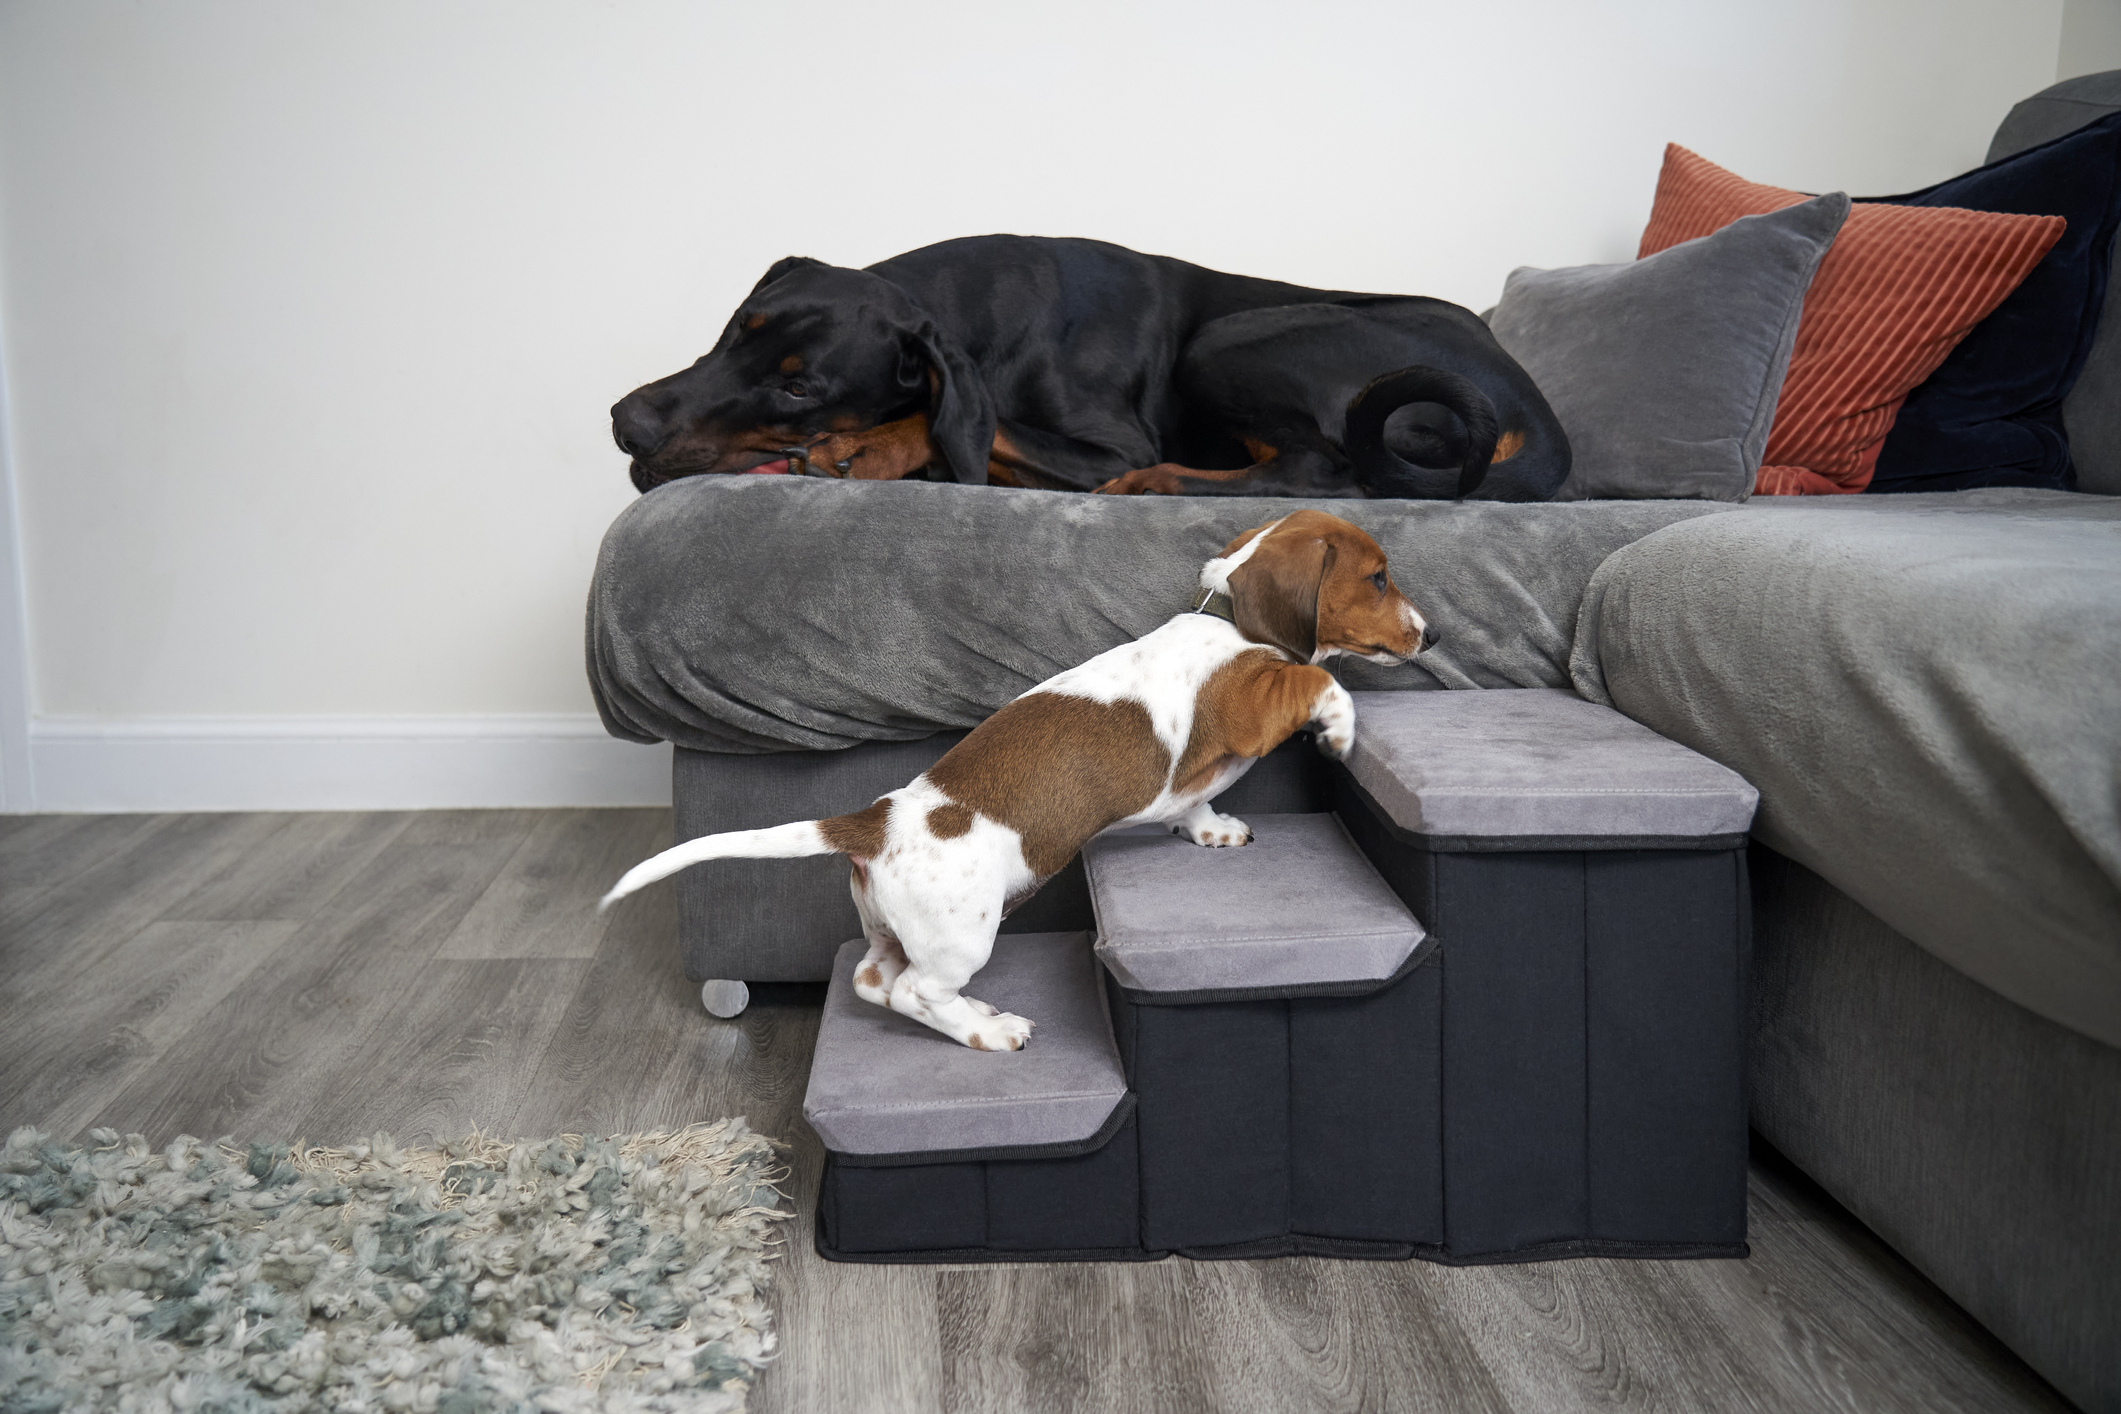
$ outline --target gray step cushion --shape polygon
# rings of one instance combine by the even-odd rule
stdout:
[[[1097,956],[1124,987],[1136,991],[1201,998],[1384,982],[1408,962],[1424,940],[1424,930],[1331,814],[1249,815],[1254,841],[1245,847],[1206,848],[1152,826],[1101,836],[1085,847],[1084,859],[1098,925]]]
[[[1362,788],[1401,829],[1436,845],[1511,844],[1521,848],[1583,848],[1609,841],[1735,843],[1750,828],[1758,792],[1738,774],[1618,713],[1562,689],[1494,689],[1426,693],[1356,692],[1356,738],[1346,765]]]
[[[1090,1148],[1127,1095],[1127,1084],[1115,1044],[1088,933],[999,935],[990,962],[973,979],[965,993],[1037,1023],[1029,1046],[1017,1052],[980,1052],[855,995],[851,976],[867,945],[856,940],[841,947],[833,967],[804,1104],[805,1117],[831,1151],[844,1155],[991,1157],[1024,1156],[1080,1144]]]

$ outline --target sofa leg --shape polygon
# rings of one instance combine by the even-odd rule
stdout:
[[[745,1011],[749,1000],[748,986],[741,980],[711,979],[702,984],[701,999],[706,1011],[719,1018],[732,1018]]]

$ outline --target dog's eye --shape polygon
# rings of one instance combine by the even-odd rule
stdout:
[[[788,384],[785,390],[790,396],[797,398],[806,398],[808,394],[806,387],[801,384]]]
[[[1387,591],[1387,573],[1381,570],[1370,577],[1370,581],[1380,594]]]

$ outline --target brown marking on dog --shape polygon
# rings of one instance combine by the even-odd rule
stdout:
[[[819,821],[818,828],[828,844],[838,852],[856,857],[857,862],[875,858],[884,849],[887,833],[887,822],[892,801],[884,797],[861,811]]]
[[[880,970],[874,963],[867,963],[857,972],[855,980],[859,985],[872,988],[880,988],[882,984],[882,978]]]
[[[1254,458],[1255,466],[1272,461],[1281,454],[1279,449],[1269,445],[1258,439],[1250,436],[1245,436],[1241,439],[1248,453]]]
[[[748,330],[756,330],[762,327],[767,321],[767,316],[763,313],[755,313],[745,321],[744,327]]]
[[[814,467],[841,479],[899,480],[929,465],[938,455],[930,436],[927,415],[917,415],[858,431],[835,431],[811,440],[804,446]]]
[[[1323,647],[1360,654],[1383,652],[1410,658],[1420,646],[1405,610],[1412,607],[1389,578],[1385,554],[1372,537],[1348,522],[1314,509],[1296,511],[1272,527],[1272,533],[1228,579],[1235,624],[1248,639],[1282,648],[1300,662],[1307,662]],[[1227,558],[1264,527],[1234,539],[1223,553]],[[1382,589],[1373,577],[1386,574]]]
[[[1499,437],[1493,454],[1490,459],[1490,466],[1507,461],[1523,449],[1527,440],[1523,431],[1511,430],[1505,432]]]
[[[1020,488],[1027,486],[1024,471],[1026,460],[1020,448],[998,427],[991,445],[987,475],[989,484]]]
[[[1158,742],[1148,710],[1137,701],[1098,702],[1062,694],[1033,692],[1004,705],[927,771],[927,779],[957,803],[1018,832],[1027,866],[1041,881],[1063,869],[1092,835],[1147,806],[1160,792],[1170,771],[1170,753]]]
[[[1121,495],[1155,494],[1177,496],[1187,494],[1183,479],[1210,482],[1227,482],[1246,476],[1256,470],[1256,466],[1228,469],[1197,469],[1173,463],[1160,463],[1150,467],[1132,470],[1095,488],[1098,494]]]
[[[830,432],[841,433],[859,431],[862,422],[858,415],[850,413],[843,413],[833,417],[827,425]]]
[[[1269,648],[1241,652],[1211,675],[1196,700],[1191,733],[1173,777],[1173,790],[1182,793],[1198,789],[1236,758],[1256,759],[1267,754],[1310,720],[1315,702],[1333,678],[1323,668],[1289,663]]]
[[[951,804],[936,807],[927,813],[926,822],[930,831],[939,839],[950,839],[959,837],[969,832],[974,818],[974,811],[960,804]]]
[[[802,357],[798,354],[790,354],[782,359],[779,364],[779,370],[784,374],[794,374],[802,371],[805,365]]]
[[[985,1051],[989,1049],[979,1034],[975,1033],[968,1037],[966,1044],[973,1050]]]
[[[1038,489],[1071,491],[1078,488],[1067,478],[1050,473],[1039,466],[1032,453],[1026,451],[998,426],[990,450],[987,472],[988,484],[1025,489]]]
[[[796,428],[766,426],[735,430],[719,427],[690,428],[678,434],[658,457],[655,478],[657,485],[684,476],[741,472],[760,464],[760,453],[772,462],[779,450],[800,441],[804,434]]]

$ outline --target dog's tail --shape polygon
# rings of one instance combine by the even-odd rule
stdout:
[[[629,869],[597,905],[600,912],[639,889],[700,862],[725,858],[793,858],[843,852],[829,840],[823,828],[827,821],[802,821],[769,828],[708,835],[683,842]]]
[[[1414,365],[1383,374],[1366,385],[1349,404],[1342,443],[1365,488],[1376,494],[1438,498],[1467,497],[1481,485],[1501,438],[1495,405],[1475,384],[1456,374],[1426,365]],[[1385,424],[1395,411],[1414,403],[1437,403],[1456,415],[1466,432],[1457,470],[1429,468],[1407,461],[1385,443]]]

